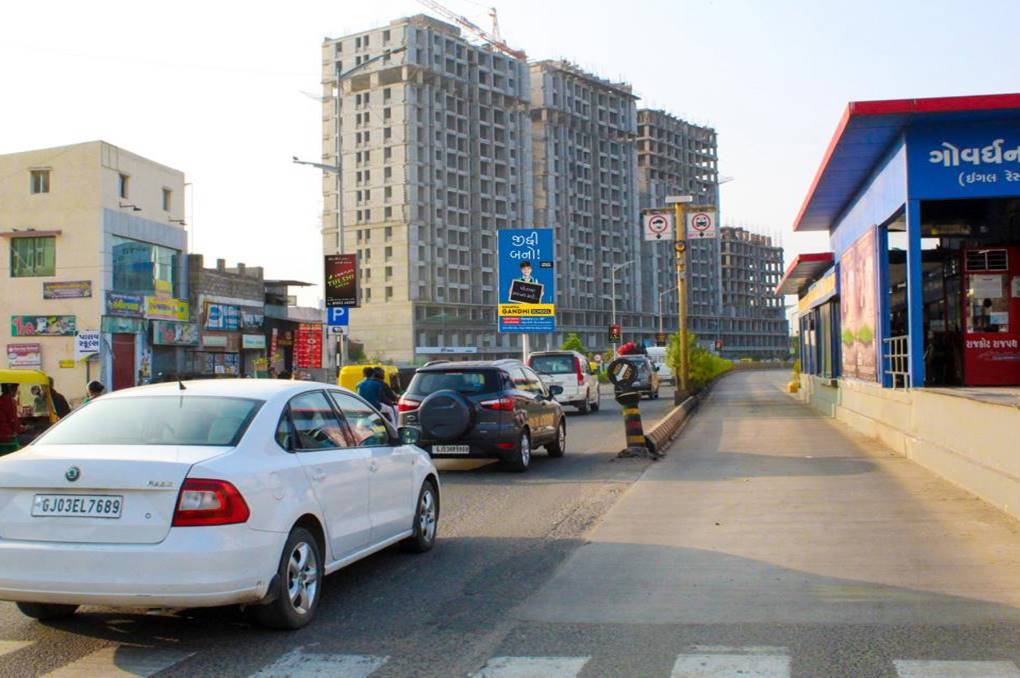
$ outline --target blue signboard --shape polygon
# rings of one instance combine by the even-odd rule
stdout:
[[[326,308],[327,316],[327,326],[349,326],[349,311],[348,307],[342,306],[335,306]]]
[[[498,310],[498,328],[500,332],[533,333],[547,333],[555,331],[555,297],[554,238],[552,229],[512,229],[498,231],[499,271]]]
[[[972,124],[919,126],[910,128],[907,136],[909,191],[911,199],[934,199],[1000,197],[1020,195],[1020,126],[999,124]]]

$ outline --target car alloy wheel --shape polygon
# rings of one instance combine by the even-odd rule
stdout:
[[[289,558],[287,573],[288,578],[287,589],[290,602],[295,612],[301,615],[305,615],[313,608],[319,589],[319,566],[314,549],[308,544],[302,541],[297,543],[294,547]]]
[[[419,530],[424,542],[431,543],[435,538],[437,527],[437,514],[436,503],[431,486],[427,486],[422,492],[419,504],[418,515]]]
[[[530,447],[530,439],[527,432],[523,432],[520,444],[520,465],[526,468],[530,463],[531,450]]]

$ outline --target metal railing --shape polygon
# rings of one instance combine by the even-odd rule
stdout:
[[[910,388],[909,359],[909,335],[905,335],[883,339],[883,373],[890,376],[892,388]]]

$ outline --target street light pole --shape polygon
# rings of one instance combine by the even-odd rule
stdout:
[[[611,325],[617,325],[616,304],[615,280],[617,271],[634,262],[630,260],[612,267],[611,276]],[[617,350],[618,344],[612,341],[613,353],[615,355]]]

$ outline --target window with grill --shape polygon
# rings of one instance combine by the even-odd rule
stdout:
[[[47,237],[28,237],[11,239],[10,273],[11,277],[27,277],[50,276],[55,275],[55,237],[49,236]]]
[[[30,170],[30,192],[34,194],[49,193],[50,187],[50,170]]]

